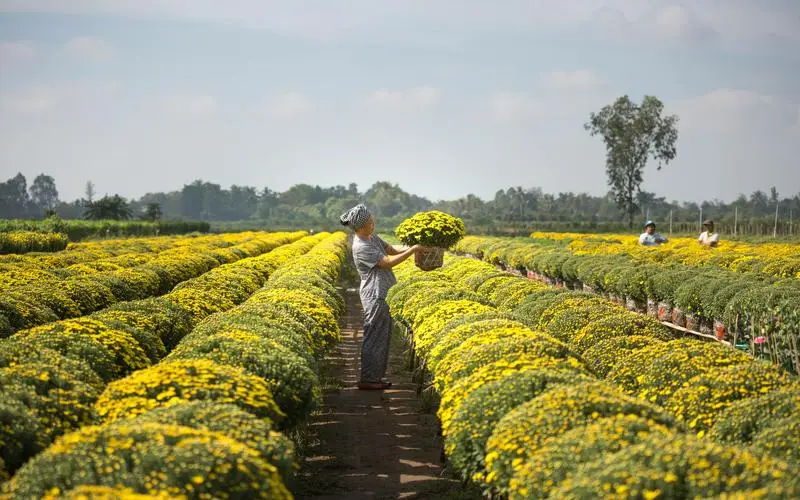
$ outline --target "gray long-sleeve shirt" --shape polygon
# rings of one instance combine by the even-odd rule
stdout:
[[[386,242],[374,233],[369,239],[364,240],[354,235],[352,248],[353,258],[361,279],[360,294],[361,298],[385,298],[389,290],[396,282],[396,278],[392,270],[377,267],[378,262],[387,255],[385,250]]]

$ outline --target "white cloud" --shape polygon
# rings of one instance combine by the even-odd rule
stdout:
[[[644,41],[648,42],[700,44],[709,42],[717,37],[717,33],[710,23],[700,16],[692,9],[682,4],[665,4],[654,10],[643,11],[631,8],[618,9],[606,5],[594,11],[589,20],[590,26],[598,30],[603,37],[608,36],[627,43]]]
[[[98,61],[104,61],[110,59],[113,55],[113,50],[109,44],[104,40],[100,38],[91,36],[81,36],[69,40],[64,46],[64,51],[68,56],[76,58],[93,60]]]
[[[172,93],[154,97],[151,100],[161,112],[178,117],[193,117],[197,118],[207,116],[216,112],[219,108],[219,104],[216,98],[208,94],[200,93]]]
[[[493,32],[512,33],[530,33],[531,29],[575,26],[585,21],[589,12],[601,11],[594,21],[603,18],[606,25],[618,28],[608,33],[619,34],[621,29],[627,30],[632,20],[638,34],[688,37],[695,42],[698,35],[707,36],[710,29],[730,39],[740,40],[776,35],[800,42],[800,20],[797,3],[791,0],[708,0],[682,3],[657,0],[573,0],[558,2],[547,0],[505,0],[499,3],[455,0],[387,2],[368,0],[341,0],[337,2],[321,2],[317,0],[297,0],[293,2],[258,2],[254,0],[232,0],[225,2],[210,0],[185,1],[95,0],[71,0],[67,3],[48,0],[3,0],[0,4],[0,12],[47,12],[114,15],[140,19],[198,20],[266,29],[282,35],[324,42],[355,39],[370,41],[391,39],[404,42],[438,42],[453,34],[465,35]],[[438,36],[415,28],[421,24],[435,26]]]
[[[4,62],[28,60],[36,56],[36,51],[32,44],[28,42],[2,42],[0,45],[0,62]]]
[[[24,115],[39,115],[55,109],[63,99],[65,93],[62,89],[46,86],[39,86],[15,93],[8,94],[0,96],[0,108],[5,112]]]
[[[591,89],[601,85],[603,81],[599,75],[588,69],[579,69],[581,70],[567,71],[557,70],[547,73],[543,78],[543,82],[545,86],[553,89],[566,90],[582,90]]]
[[[492,119],[500,123],[516,122],[527,119],[533,116],[537,109],[537,103],[532,97],[524,93],[506,92],[495,92],[488,98],[488,110]]]
[[[676,4],[665,6],[656,12],[652,18],[644,21],[642,28],[668,40],[682,40],[690,42],[702,43],[710,40],[716,36],[714,29],[707,23],[702,20],[691,10],[683,5]]]
[[[797,104],[776,97],[747,90],[721,88],[699,96],[679,102],[677,106],[681,129],[691,132],[770,134],[789,130],[798,123]]]
[[[267,102],[266,107],[267,113],[274,118],[283,119],[290,119],[303,114],[307,113],[312,109],[313,105],[312,101],[308,97],[296,92],[289,92],[269,98]]]
[[[38,85],[6,92],[0,96],[0,108],[6,112],[23,115],[41,115],[68,108],[85,112],[87,108],[100,103],[106,105],[120,93],[122,86],[118,81],[66,81],[45,85]]]
[[[371,93],[367,98],[367,104],[374,109],[404,112],[418,111],[428,109],[436,105],[440,97],[441,93],[439,89],[429,86],[424,86],[404,91],[398,90],[379,90]]]

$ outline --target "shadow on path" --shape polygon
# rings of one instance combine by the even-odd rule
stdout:
[[[311,426],[318,442],[308,453],[298,478],[295,494],[298,499],[423,498],[443,499],[474,498],[465,492],[458,481],[441,476],[442,468],[440,463],[441,443],[438,433],[438,421],[435,415],[421,412],[415,385],[404,368],[402,347],[393,341],[387,375],[394,387],[384,391],[360,391],[356,389],[359,369],[362,311],[357,292],[349,290],[345,292],[347,312],[342,321],[343,341],[327,359],[328,367],[344,386],[325,394],[323,408],[313,416]]]

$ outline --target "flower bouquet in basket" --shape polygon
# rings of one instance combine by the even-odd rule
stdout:
[[[464,237],[465,231],[464,223],[461,219],[439,211],[419,212],[402,222],[395,230],[395,235],[403,244],[411,246],[419,244],[425,248],[415,254],[415,264],[421,269],[427,271],[442,267],[444,251],[451,247]]]

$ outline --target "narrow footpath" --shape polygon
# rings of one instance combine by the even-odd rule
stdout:
[[[347,311],[342,321],[343,342],[327,360],[327,371],[340,381],[340,388],[329,389],[324,396],[324,406],[312,416],[311,428],[315,443],[306,453],[294,493],[297,499],[385,499],[408,498],[443,499],[470,499],[476,496],[463,490],[460,482],[442,476],[441,441],[438,435],[438,421],[435,415],[422,412],[414,383],[405,369],[401,342],[393,338],[387,377],[394,383],[390,389],[382,391],[360,391],[356,389],[359,370],[360,345],[363,316],[356,290],[346,290]]]

